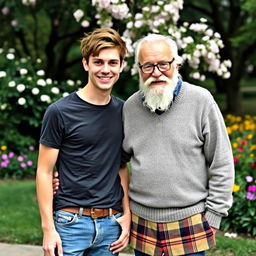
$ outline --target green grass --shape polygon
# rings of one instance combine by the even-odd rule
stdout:
[[[0,242],[27,244],[33,244],[40,245],[42,240],[42,234],[40,224],[40,218],[35,196],[35,182],[31,180],[25,181],[0,181]],[[240,237],[236,239],[227,238],[222,235],[221,232],[218,232],[217,239],[217,246],[207,252],[207,256],[256,256],[256,244],[255,239],[248,239]],[[128,248],[124,251],[127,252],[132,253],[132,248]]]
[[[0,241],[3,242],[15,243],[34,244],[41,244],[42,236],[40,228],[40,218],[35,197],[35,183],[32,181],[22,181],[12,182],[1,182],[0,185],[0,225]]]

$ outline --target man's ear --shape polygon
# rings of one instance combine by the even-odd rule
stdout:
[[[87,62],[85,58],[82,58],[82,63],[85,70],[86,71],[88,71],[88,66]]]

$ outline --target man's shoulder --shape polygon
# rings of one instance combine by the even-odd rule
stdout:
[[[209,90],[203,87],[186,82],[183,82],[183,86],[185,87],[188,92],[189,97],[193,97],[193,96],[197,98],[204,98],[211,99],[213,98],[212,95]]]
[[[138,91],[136,92],[129,97],[125,102],[124,105],[125,107],[133,104],[138,101],[138,100],[141,96],[140,92]]]

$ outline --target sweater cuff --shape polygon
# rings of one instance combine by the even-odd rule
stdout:
[[[213,212],[206,210],[205,215],[206,218],[210,226],[215,228],[218,229],[219,229],[222,217],[219,215]]]

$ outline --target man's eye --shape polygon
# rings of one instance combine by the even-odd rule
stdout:
[[[164,68],[168,66],[168,63],[164,62],[160,62],[162,63],[158,63],[158,66],[162,68]]]
[[[118,61],[112,61],[111,60],[110,65],[115,66],[119,64]]]
[[[99,60],[95,60],[93,63],[96,65],[101,65],[102,63],[103,62]]]
[[[151,69],[152,67],[152,65],[151,64],[150,64],[143,65],[143,68],[146,69]]]

